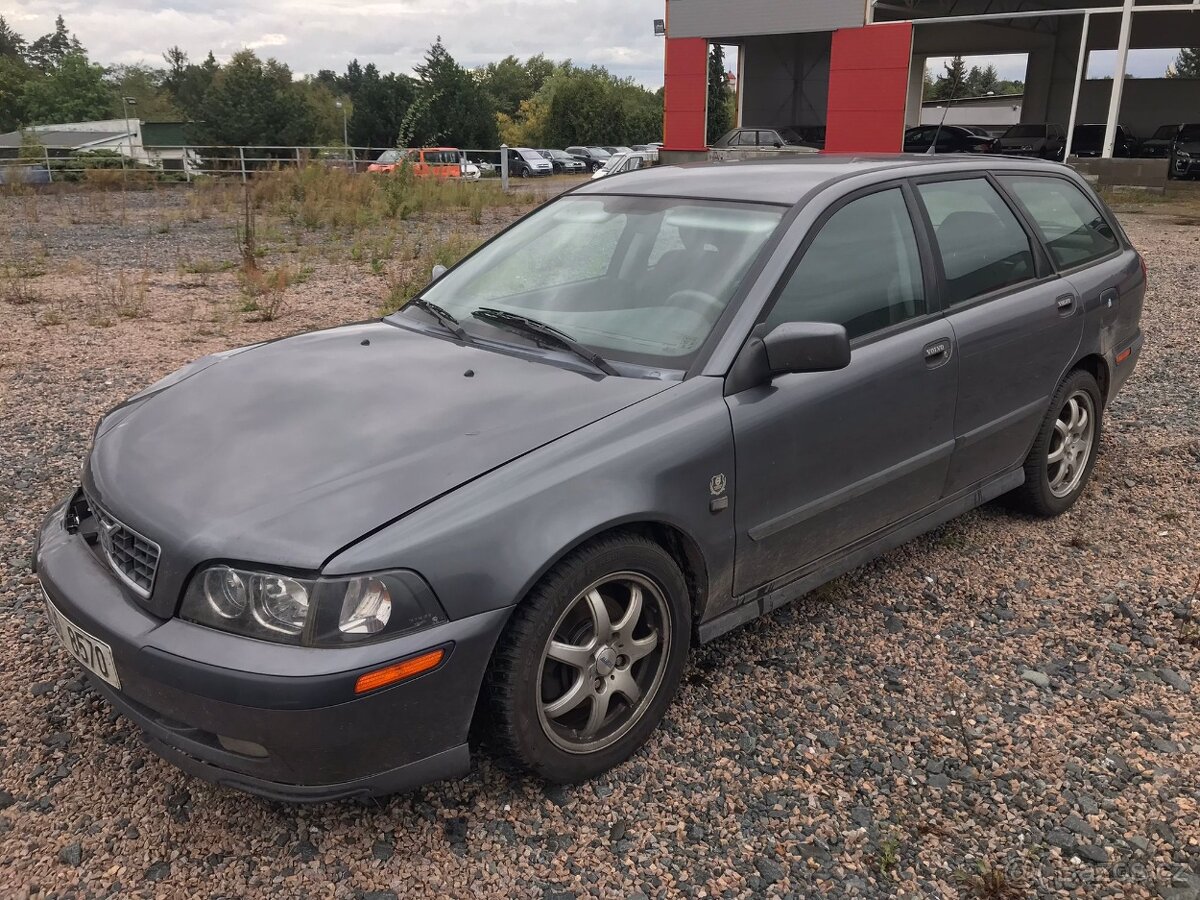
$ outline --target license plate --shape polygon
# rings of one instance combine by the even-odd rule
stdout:
[[[110,646],[72,623],[57,609],[43,590],[49,621],[60,641],[71,655],[89,671],[115,688],[120,689],[121,685],[114,662]]]

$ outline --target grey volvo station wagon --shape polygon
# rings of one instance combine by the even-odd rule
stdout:
[[[469,771],[469,735],[483,734],[495,752],[550,781],[577,782],[623,761],[647,739],[672,701],[690,645],[711,640],[969,509],[1002,495],[1038,517],[1064,513],[1084,492],[1095,463],[1105,408],[1137,364],[1146,269],[1116,220],[1078,175],[1054,163],[975,157],[829,158],[653,168],[588,184],[539,208],[440,276],[396,315],[207,356],[135,395],[101,419],[77,489],[44,520],[35,555],[51,623],[102,696],[140,727],[152,749],[195,776],[272,798],[318,800],[393,792]]]

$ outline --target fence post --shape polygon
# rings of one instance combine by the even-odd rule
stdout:
[[[185,175],[185,182],[189,184],[191,183],[191,174],[189,162],[189,150],[185,145],[182,149],[182,163]]]
[[[502,144],[500,148],[500,163],[502,190],[507,191],[509,187],[509,163],[507,154],[508,148],[508,144]]]
[[[298,172],[301,167],[301,151],[299,147],[295,147],[295,152],[296,166]]]
[[[244,183],[247,179],[247,176],[245,164],[244,147],[239,146],[239,156],[242,180]]]
[[[53,178],[48,149],[47,147],[43,146],[43,152],[46,166],[48,183],[53,183]]]

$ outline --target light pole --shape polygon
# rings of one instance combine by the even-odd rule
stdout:
[[[343,113],[343,139],[344,145],[349,153],[348,128],[348,113],[346,105],[342,100],[337,100],[335,103],[336,108],[341,109]]]
[[[129,110],[129,106],[136,106],[137,101],[135,97],[122,96],[123,109],[126,128],[126,136],[129,143],[129,154],[132,158],[133,150],[133,144],[130,126]],[[125,170],[125,154],[122,154],[122,169]]]

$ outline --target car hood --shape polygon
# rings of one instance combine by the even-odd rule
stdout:
[[[219,557],[312,570],[365,534],[471,480],[561,436],[670,387],[674,381],[598,376],[522,357],[463,345],[384,321],[298,335],[221,358],[207,358],[196,373],[161,390],[150,389],[108,415],[99,427],[84,478],[85,486],[107,511],[192,563]]]
[[[1195,140],[1191,141],[1180,141],[1176,143],[1176,149],[1184,151],[1190,154],[1200,154],[1200,140]]]

